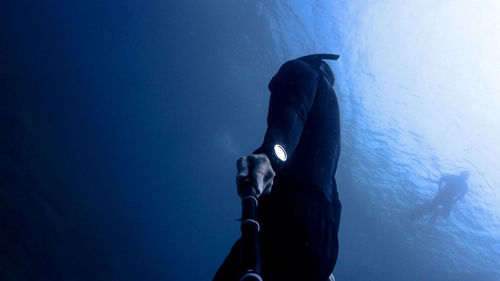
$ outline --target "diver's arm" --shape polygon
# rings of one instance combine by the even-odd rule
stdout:
[[[456,201],[461,200],[463,199],[466,194],[468,190],[468,187],[464,188],[456,197]]]
[[[452,176],[448,175],[445,175],[441,177],[438,183],[439,187],[439,191],[441,191],[445,185],[449,184],[450,180],[451,180],[450,177]]]
[[[273,78],[269,85],[271,93],[267,122],[268,126],[263,143],[254,153],[263,153],[267,155],[275,172],[278,172],[287,159],[292,155],[297,145],[309,112],[314,101],[319,77],[320,74],[306,63],[299,60],[293,60],[284,64]]]
[[[443,176],[439,179],[438,184],[438,192],[441,191],[442,188],[444,184],[444,176]]]

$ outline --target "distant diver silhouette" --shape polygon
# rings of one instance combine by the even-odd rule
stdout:
[[[433,224],[439,215],[446,219],[449,217],[453,206],[456,202],[464,197],[468,190],[468,186],[467,181],[470,173],[468,171],[464,171],[457,175],[448,175],[442,176],[438,182],[438,192],[432,201],[424,203],[411,212],[410,219],[414,220],[418,219],[427,214],[432,214],[428,224]]]
[[[338,251],[338,235],[341,206],[338,196],[335,177],[340,151],[340,122],[338,101],[333,88],[334,80],[333,72],[323,59],[338,59],[337,55],[320,54],[301,57],[284,63],[269,84],[270,98],[267,122],[267,128],[262,145],[250,155],[239,159],[237,163],[237,177],[238,192],[244,202],[258,202],[258,215],[260,247],[262,259],[262,276],[265,281],[297,280],[320,281],[334,280],[331,275],[337,259]],[[213,281],[237,281],[246,271],[240,267],[241,246],[245,243],[240,239],[234,245],[231,251],[215,275]],[[254,183],[256,201],[241,189],[249,182]]]

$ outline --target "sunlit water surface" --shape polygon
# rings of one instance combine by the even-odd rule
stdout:
[[[340,191],[344,198],[343,227],[341,231],[341,252],[337,271],[348,280],[391,280],[493,280],[500,277],[500,135],[498,123],[500,116],[500,17],[500,4],[495,1],[403,1],[336,1],[332,3],[317,1],[312,4],[304,4],[300,1],[280,1],[276,10],[268,11],[275,39],[286,54],[291,53],[297,56],[308,51],[327,51],[341,54],[341,60],[331,64],[337,75],[336,85],[341,104],[343,131],[343,146],[340,176]],[[470,170],[469,193],[456,205],[449,220],[438,219],[435,225],[427,225],[427,219],[411,223],[407,217],[411,209],[434,196],[437,190],[436,182],[444,173],[458,173],[463,170]],[[361,269],[372,276],[359,277],[353,273],[360,264],[371,269]]]

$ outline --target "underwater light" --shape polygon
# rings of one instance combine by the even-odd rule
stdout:
[[[274,147],[274,151],[276,156],[282,161],[286,161],[287,159],[287,155],[285,150],[282,145],[276,144]]]

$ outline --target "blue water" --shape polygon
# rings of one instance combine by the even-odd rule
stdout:
[[[335,71],[342,121],[342,151],[337,178],[343,209],[340,234],[340,256],[334,273],[339,281],[387,280],[474,281],[500,280],[500,158],[498,126],[500,84],[497,80],[500,59],[499,6],[495,1],[466,2],[422,1],[203,1],[87,1],[76,3],[20,1],[6,3],[0,11],[0,126],[2,130],[0,152],[0,280],[210,280],[239,234],[238,218],[240,207],[234,184],[235,160],[260,145],[264,133],[268,96],[267,83],[284,61],[309,53],[326,52],[341,54],[341,60],[330,64]],[[465,169],[471,171],[468,194],[455,207],[449,219],[440,218],[431,226],[425,219],[411,222],[407,214],[416,206],[435,196],[437,179],[444,173],[457,173]]]

